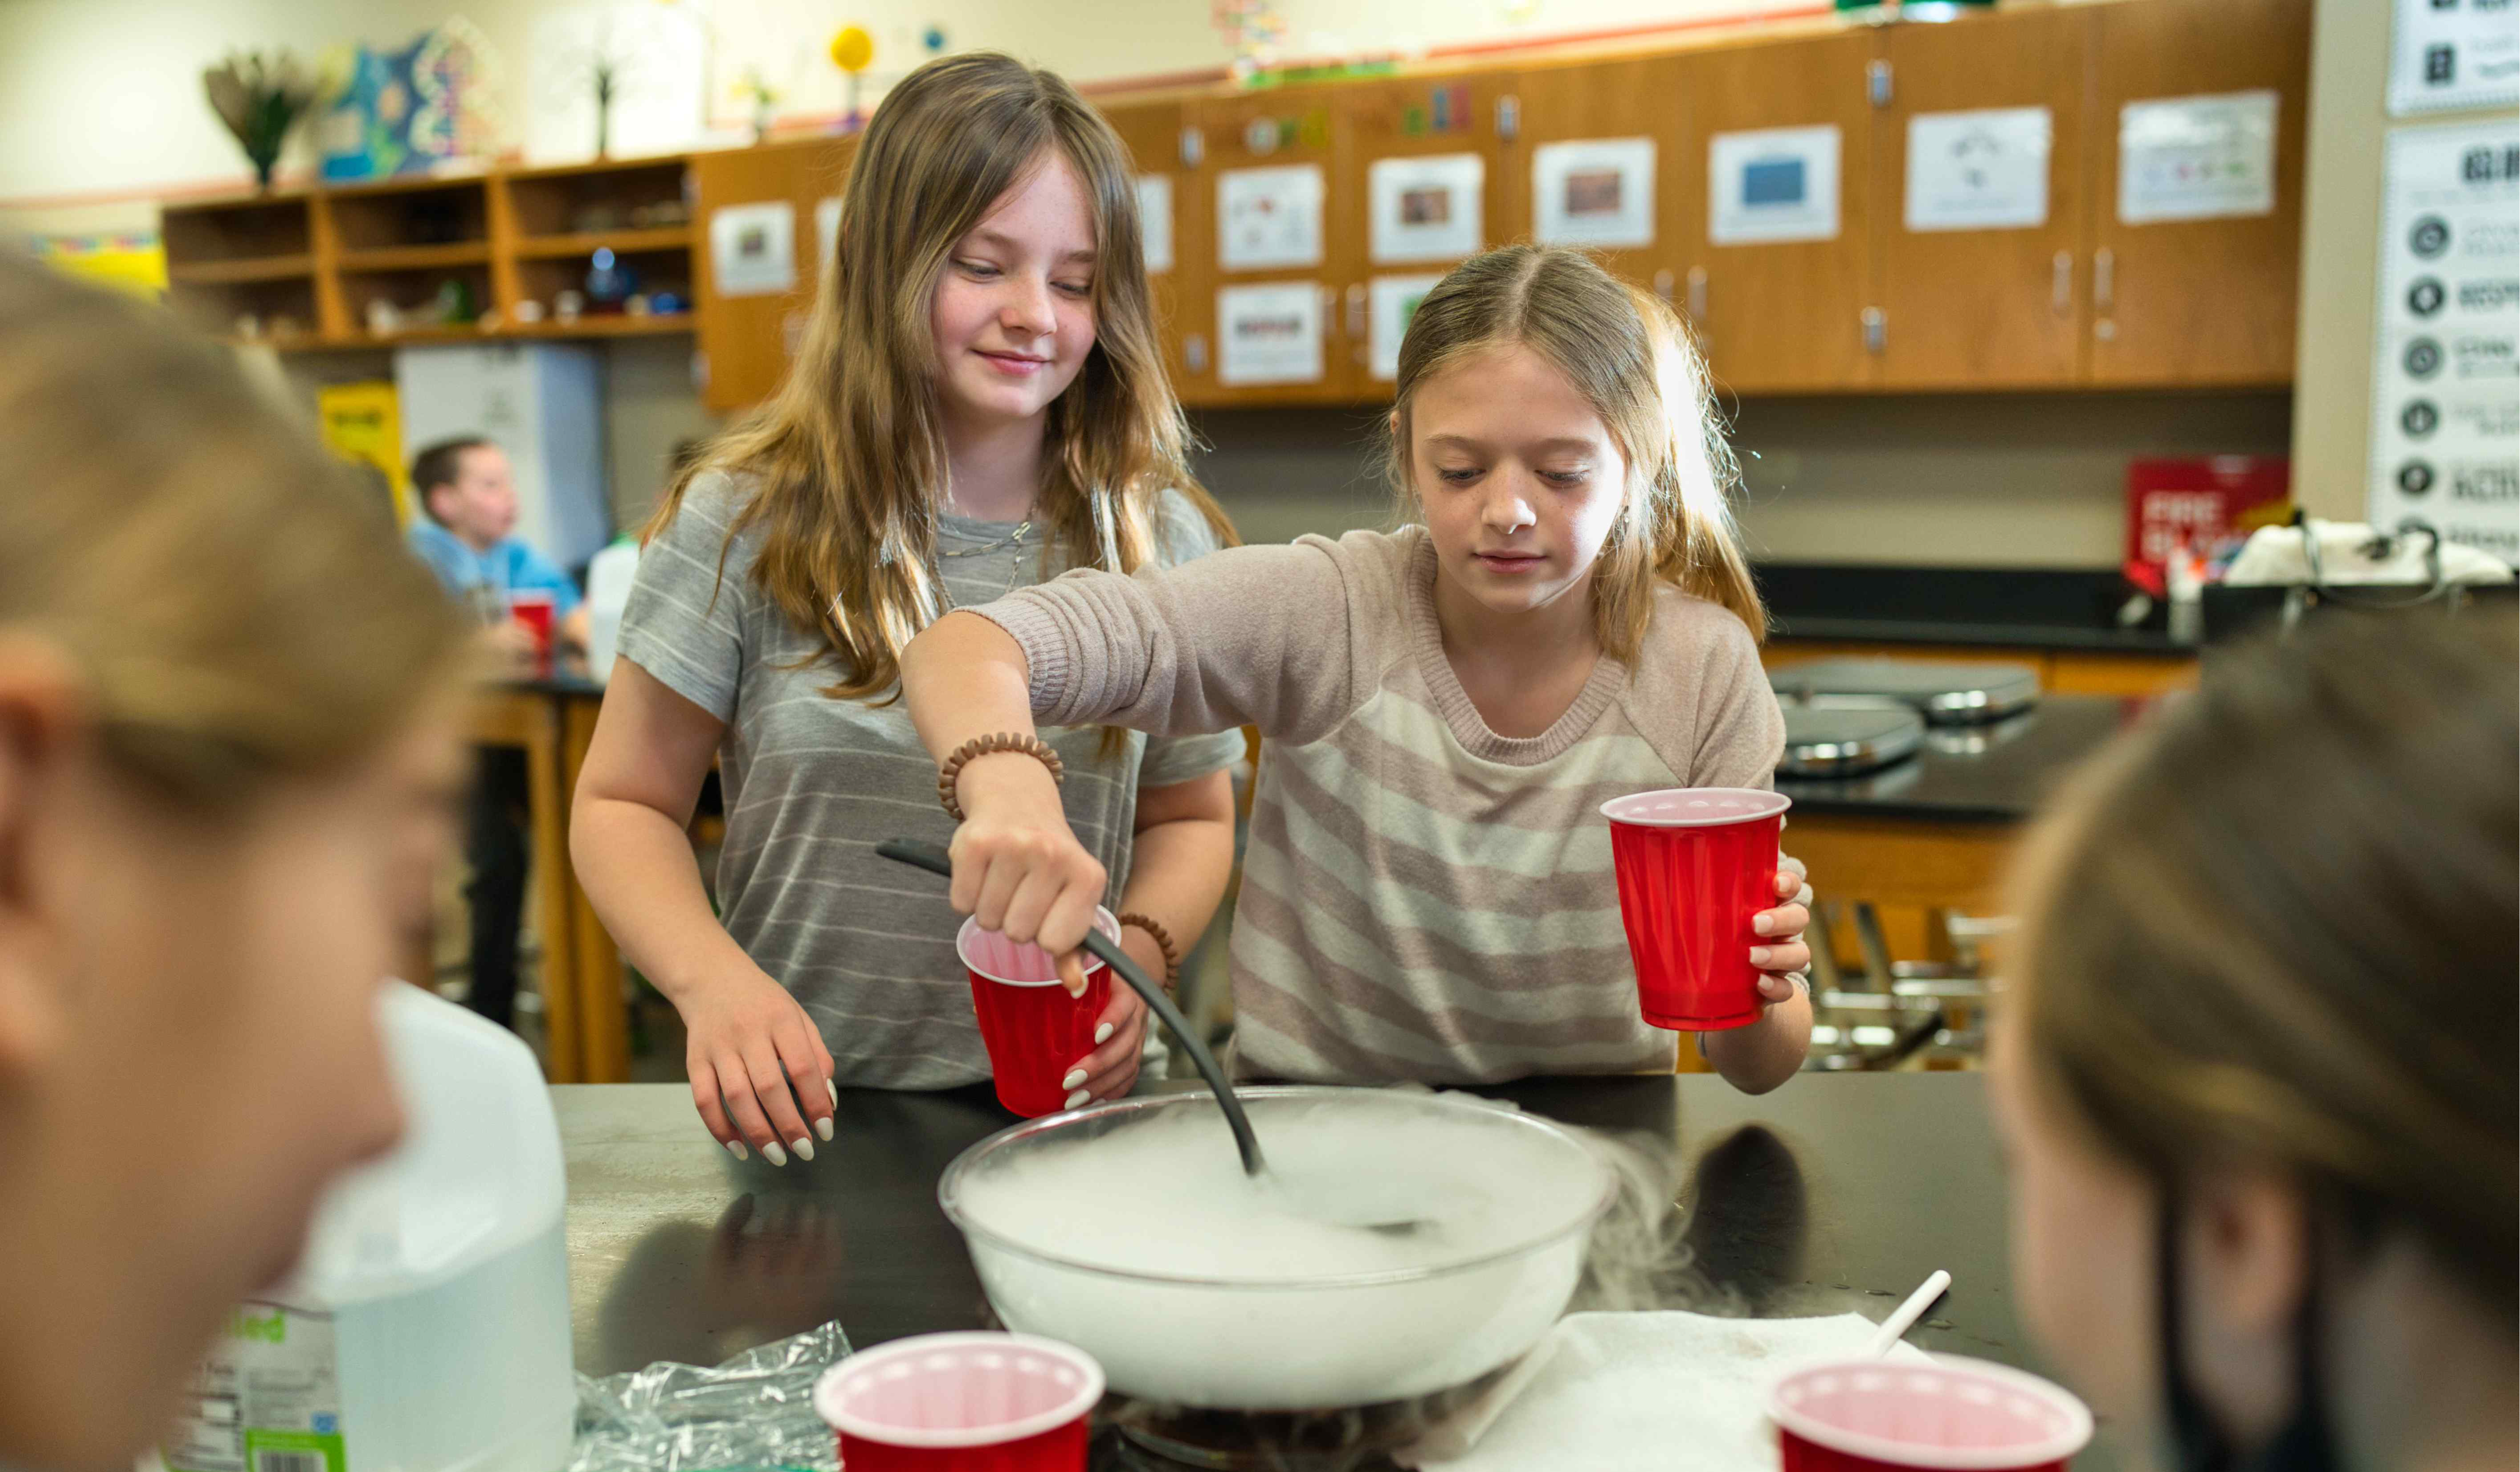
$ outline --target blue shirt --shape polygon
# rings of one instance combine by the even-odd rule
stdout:
[[[460,600],[472,598],[475,589],[484,589],[502,606],[513,592],[549,592],[554,598],[556,617],[566,617],[581,602],[577,589],[566,574],[517,537],[507,537],[481,553],[433,520],[416,519],[407,537],[412,550],[430,567],[448,593]]]

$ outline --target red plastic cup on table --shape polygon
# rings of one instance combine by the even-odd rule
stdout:
[[[1769,1411],[1778,1426],[1782,1472],[1878,1472],[1882,1469],[1919,1469],[1923,1472],[2060,1472],[2092,1437],[2093,1419],[2086,1405],[2060,1386],[2013,1368],[1966,1358],[1936,1356],[1927,1363],[1866,1360],[1817,1365],[1791,1372],[1771,1390]]]
[[[1768,790],[1708,787],[1654,790],[1615,799],[1599,808],[1609,823],[1622,917],[1638,978],[1642,1018],[1655,1027],[1699,1032],[1727,1030],[1758,1021],[1764,1006],[1757,988],[1761,973],[1748,959],[1751,948],[1768,942],[1750,927],[1754,914],[1775,907],[1780,825],[1791,800]]]
[[[1036,1337],[991,1331],[921,1335],[851,1355],[821,1375],[813,1392],[814,1408],[835,1434],[843,1472],[1083,1472],[1087,1464],[1090,1413],[1104,1393],[1104,1375],[1096,1360],[1069,1345]]]
[[[968,919],[958,935],[957,949],[968,975],[979,1028],[991,1061],[997,1097],[1006,1108],[1024,1117],[1039,1117],[1063,1110],[1070,1091],[1063,1080],[1095,1047],[1094,1032],[1110,1000],[1111,976],[1102,960],[1086,955],[1087,984],[1083,997],[1071,997],[1058,979],[1054,955],[1037,946],[1015,943]],[[1108,911],[1097,909],[1095,926],[1116,943],[1121,929]]]
[[[510,615],[518,622],[525,626],[534,639],[536,656],[548,658],[552,651],[557,610],[556,597],[548,591],[511,591],[508,597]]]

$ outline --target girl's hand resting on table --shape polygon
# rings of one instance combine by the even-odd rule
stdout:
[[[1753,916],[1752,925],[1755,933],[1772,939],[1751,949],[1750,959],[1764,974],[1757,985],[1762,1001],[1772,1005],[1791,999],[1799,989],[1792,977],[1810,966],[1811,951],[1803,936],[1810,923],[1812,893],[1803,862],[1780,854],[1776,885],[1778,897],[1787,903]]]
[[[784,1166],[789,1154],[811,1161],[814,1139],[831,1140],[836,1099],[832,1061],[814,1022],[791,994],[765,973],[750,968],[673,998],[688,1032],[687,1066],[696,1105],[710,1134],[740,1160],[755,1149],[774,1166]]]

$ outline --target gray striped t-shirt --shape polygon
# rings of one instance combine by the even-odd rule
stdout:
[[[934,767],[902,705],[836,700],[820,692],[836,678],[830,662],[802,662],[823,645],[795,629],[750,576],[758,533],[736,540],[719,582],[720,553],[743,490],[723,476],[696,480],[673,522],[644,552],[620,636],[620,654],[728,725],[720,751],[728,828],[717,879],[722,921],[745,954],[797,997],[820,1026],[842,1085],[933,1090],[983,1081],[990,1073],[952,939],[959,924],[941,881],[876,857],[873,845],[894,835],[947,843],[954,825],[936,802]],[[1128,871],[1137,788],[1202,778],[1241,758],[1240,734],[1151,740],[1132,732],[1115,757],[1102,756],[1098,727],[1044,733],[1067,764],[1062,801],[1079,839],[1109,870],[1113,909]],[[986,551],[1015,527],[942,516],[939,535],[940,565],[956,605],[977,605],[1043,578],[1040,536]],[[1158,522],[1165,562],[1185,561],[1215,549],[1212,532],[1183,496],[1165,495]]]

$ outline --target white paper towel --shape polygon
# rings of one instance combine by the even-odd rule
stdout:
[[[1780,1465],[1775,1431],[1764,1410],[1770,1385],[1798,1362],[1861,1355],[1876,1325],[1859,1315],[1778,1319],[1721,1318],[1681,1312],[1575,1314],[1561,1320],[1539,1351],[1547,1360],[1464,1454],[1438,1456],[1403,1451],[1397,1460],[1434,1472],[1773,1472]],[[1922,1360],[1923,1353],[1902,1342],[1888,1358]],[[1443,1428],[1420,1446],[1431,1452]]]

